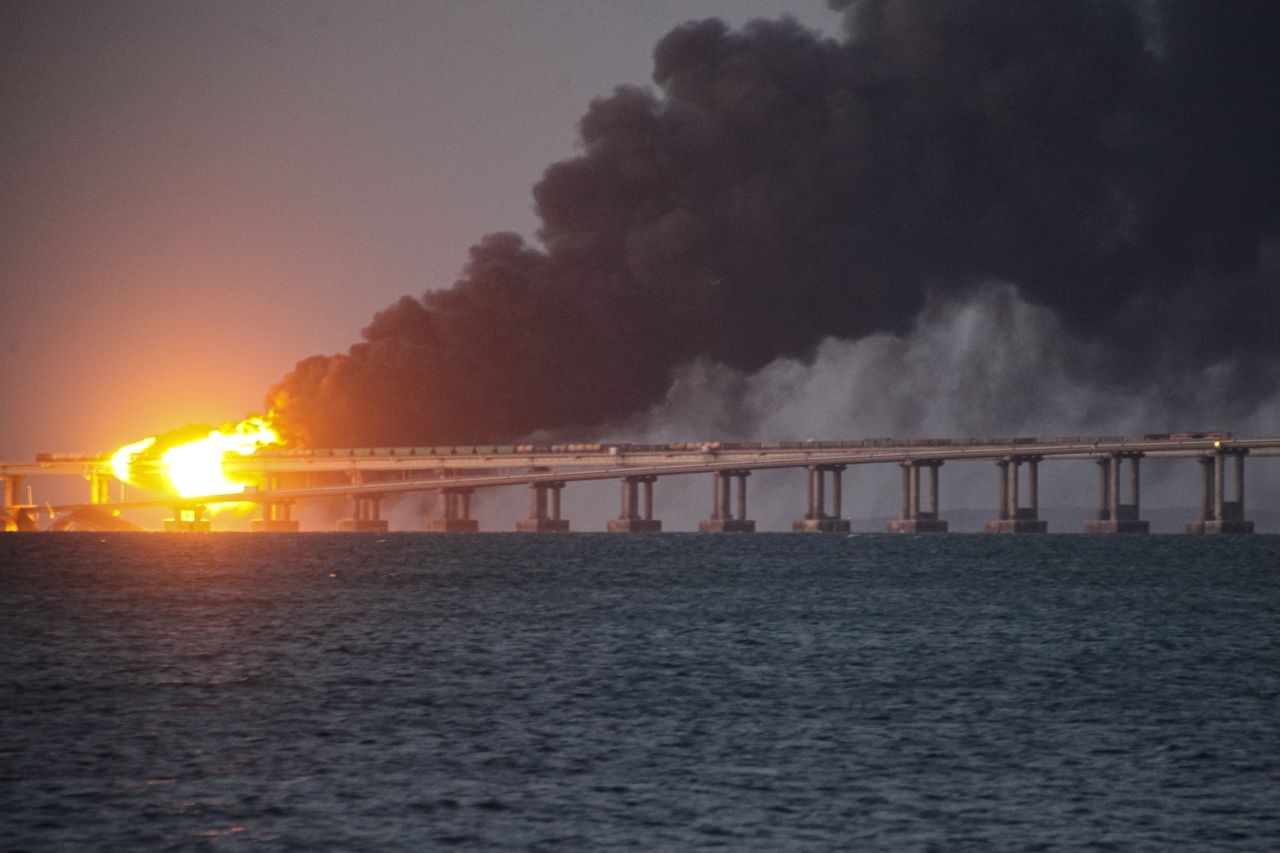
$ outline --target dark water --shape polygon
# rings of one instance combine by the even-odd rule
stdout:
[[[1280,537],[1064,537],[572,536],[17,534],[0,537],[0,849],[7,850],[568,850],[724,848],[730,850],[1273,850],[1280,847]]]

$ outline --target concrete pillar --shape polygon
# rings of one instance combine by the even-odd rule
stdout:
[[[942,460],[911,460],[903,463],[903,497],[901,518],[888,521],[887,530],[891,533],[922,533],[947,532],[948,526],[947,522],[939,519],[939,495],[938,468],[942,465]],[[929,510],[921,513],[921,469],[929,470]]]
[[[907,519],[918,519],[920,508],[920,468],[914,461],[907,464],[908,477],[907,481],[908,487]]]
[[[755,531],[755,522],[746,518],[746,477],[750,475],[750,471],[718,471],[713,475],[714,493],[713,512],[711,518],[699,522],[699,531],[705,533],[746,533]],[[731,501],[731,484],[736,478],[737,484],[737,507],[734,513]]]
[[[1118,520],[1121,497],[1120,493],[1121,469],[1123,457],[1119,454],[1114,454],[1110,461],[1109,480],[1109,515],[1112,520]]]
[[[3,481],[3,508],[13,507],[22,504],[21,493],[21,487],[24,478],[20,476],[6,475],[1,478]]]
[[[713,473],[713,505],[711,519],[716,520],[722,520],[730,517],[730,479],[726,471],[718,471]]]
[[[902,461],[900,465],[902,472],[901,504],[900,519],[908,521],[911,517],[911,503],[912,464],[907,461]]]
[[[607,528],[609,532],[661,532],[661,521],[653,519],[653,486],[657,476],[629,476],[622,479],[622,505],[619,517],[608,521]],[[643,502],[641,503],[640,486],[643,486]]]
[[[1213,456],[1212,490],[1213,494],[1213,517],[1203,522],[1194,522],[1188,525],[1188,532],[1217,534],[1226,533],[1252,534],[1255,524],[1245,518],[1244,483],[1244,458],[1248,449],[1221,448]],[[1225,500],[1225,478],[1226,458],[1229,454],[1235,457],[1235,478],[1234,501]]]
[[[999,516],[984,525],[984,531],[990,533],[1044,533],[1047,529],[1047,523],[1038,519],[1038,463],[1041,457],[1027,457],[1011,456],[997,462],[1000,469],[1001,493],[1001,508]],[[1023,512],[1019,506],[1019,468],[1022,462],[1028,462],[1028,486],[1030,506]]]
[[[1011,464],[1006,460],[1000,460],[996,463],[999,469],[998,479],[999,483],[998,512],[997,520],[1005,520],[1009,518],[1009,483],[1008,470]]]
[[[940,514],[939,475],[939,470],[943,463],[943,460],[935,460],[930,463],[929,468],[930,494],[929,511],[932,517],[936,520]]]
[[[1213,496],[1215,488],[1214,479],[1215,464],[1213,457],[1202,457],[1198,460],[1202,468],[1202,494],[1199,520],[1203,522],[1213,520]]]
[[[1219,452],[1214,455],[1214,474],[1215,482],[1214,505],[1214,519],[1219,522],[1224,521],[1224,503],[1225,483],[1224,454]]]
[[[262,518],[251,520],[251,531],[256,532],[297,532],[299,528],[299,522],[291,518],[292,501],[273,501],[267,500],[262,503]]]
[[[1099,468],[1099,505],[1096,520],[1105,521],[1112,519],[1112,513],[1110,495],[1110,473],[1112,460],[1108,457],[1096,460]]]
[[[428,532],[455,533],[474,533],[479,531],[478,521],[471,517],[471,496],[474,490],[466,487],[447,487],[440,490],[441,512],[440,517],[428,518],[424,521],[423,529]]]
[[[569,523],[560,518],[560,490],[564,487],[564,482],[540,482],[530,484],[530,514],[528,518],[517,521],[516,528],[518,532],[568,532]]]
[[[180,505],[174,507],[174,517],[163,520],[163,532],[199,533],[211,531],[211,522],[203,516],[207,508],[200,505]]]
[[[0,508],[0,532],[10,532],[33,531],[38,530],[35,519],[29,510],[16,508],[24,504],[21,493],[23,477],[14,475],[5,475],[1,478],[3,489],[3,504]]]
[[[841,474],[846,466],[840,465],[815,465],[808,468],[810,490],[809,509],[804,519],[793,522],[793,532],[847,532],[851,529],[849,521],[843,518]],[[832,512],[829,516],[826,511],[824,499],[824,480],[829,471],[832,475]]]
[[[1235,501],[1239,506],[1242,513],[1244,509],[1245,475],[1245,453],[1241,452],[1234,453],[1235,460],[1236,476]]]
[[[1097,519],[1085,520],[1084,531],[1092,534],[1149,533],[1149,523],[1140,518],[1139,504],[1140,494],[1138,453],[1116,453],[1105,459],[1098,460],[1101,474],[1100,491],[1100,506]],[[1126,457],[1130,463],[1130,491],[1132,503],[1123,503],[1121,499],[1121,468]]]
[[[1009,485],[1009,504],[1006,511],[1006,517],[1013,519],[1017,519],[1020,503],[1019,488],[1020,460],[1015,457],[1010,460],[1008,469]]]
[[[1034,519],[1038,518],[1038,468],[1039,458],[1034,457],[1027,460],[1028,470],[1028,500],[1030,513],[1030,517]]]
[[[105,504],[110,502],[110,484],[113,479],[111,475],[99,472],[95,472],[88,475],[90,487],[90,503],[96,505]]]

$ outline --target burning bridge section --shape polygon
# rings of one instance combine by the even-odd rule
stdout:
[[[807,506],[798,507],[793,532],[848,533],[843,475],[851,466],[892,463],[903,469],[901,514],[887,524],[888,533],[946,533],[949,528],[941,508],[941,471],[945,463],[991,464],[995,475],[993,518],[984,525],[987,533],[1045,533],[1049,524],[1039,516],[1041,467],[1045,462],[1091,461],[1099,471],[1098,510],[1083,526],[1091,534],[1147,533],[1150,525],[1141,517],[1141,459],[1182,458],[1199,462],[1199,512],[1185,527],[1193,534],[1252,533],[1245,509],[1245,469],[1248,456],[1280,456],[1280,438],[1237,439],[1226,433],[1151,434],[1140,436],[968,439],[868,439],[859,441],[783,443],[676,442],[665,444],[482,445],[311,450],[285,447],[264,418],[253,418],[215,430],[179,431],[129,444],[113,454],[42,454],[32,463],[0,463],[5,531],[138,529],[125,515],[144,508],[172,508],[162,528],[172,532],[208,532],[222,516],[252,516],[252,531],[286,533],[301,529],[293,511],[302,501],[346,502],[351,514],[337,522],[338,531],[383,533],[391,526],[382,515],[382,501],[398,495],[432,493],[439,497],[419,528],[428,532],[473,533],[481,528],[472,511],[473,496],[481,489],[527,487],[530,514],[513,525],[520,532],[565,533],[571,524],[562,514],[562,490],[576,483],[611,479],[621,484],[619,513],[606,528],[619,533],[661,532],[663,523],[654,513],[661,479],[674,476],[707,476],[710,486],[709,514],[697,527],[704,533],[752,533],[757,523],[748,517],[747,482],[752,472],[790,468],[808,477]],[[37,500],[28,481],[48,476],[82,477],[90,484],[87,502],[57,505]]]

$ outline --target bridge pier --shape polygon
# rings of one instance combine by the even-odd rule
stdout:
[[[850,532],[850,522],[842,517],[842,489],[841,474],[845,469],[845,465],[817,465],[808,467],[808,508],[804,518],[793,522],[793,532],[815,533],[820,532]],[[831,476],[832,514],[827,514],[825,506],[825,480],[828,472]]]
[[[175,507],[175,516],[163,521],[163,532],[174,532],[189,533],[208,532],[212,529],[210,520],[203,517],[207,507],[201,505],[180,505]]]
[[[368,495],[352,494],[354,505],[354,517],[340,520],[337,525],[337,530],[343,532],[386,532],[388,528],[388,522],[380,518],[380,504],[382,499],[381,495]]]
[[[5,475],[1,478],[3,489],[3,504],[0,508],[0,532],[33,531],[39,529],[30,511],[22,506],[21,497],[21,486],[24,478],[16,475]]]
[[[948,529],[948,522],[939,518],[939,468],[944,464],[944,460],[912,460],[901,463],[903,480],[902,508],[900,517],[889,522],[887,528],[889,533],[945,533]],[[929,510],[921,510],[920,473],[922,468],[929,470]]]
[[[561,518],[561,490],[565,487],[565,482],[530,483],[530,517],[517,521],[517,531],[522,532],[569,532],[569,522]]]
[[[755,521],[747,519],[746,486],[746,478],[751,475],[749,470],[735,470],[733,471],[716,471],[713,475],[713,508],[711,518],[699,522],[699,531],[703,533],[755,533]],[[736,480],[736,512],[731,511],[731,485]]]
[[[89,502],[94,505],[110,503],[110,484],[113,478],[112,476],[98,472],[94,472],[87,475],[90,487],[90,497]]]
[[[1149,533],[1149,522],[1140,519],[1140,473],[1139,460],[1144,455],[1140,452],[1116,453],[1096,461],[1099,466],[1099,509],[1095,519],[1085,520],[1084,532],[1092,534],[1137,533]],[[1126,458],[1130,463],[1130,503],[1122,503],[1121,484],[1121,467]]]
[[[1202,467],[1202,486],[1199,518],[1187,525],[1187,532],[1195,534],[1248,534],[1254,532],[1254,522],[1244,519],[1244,460],[1248,452],[1247,448],[1221,448],[1212,456],[1201,457],[1199,461]],[[1226,460],[1227,456],[1234,457],[1235,477],[1234,501],[1227,501],[1225,496]]]
[[[264,501],[261,506],[262,512],[262,518],[252,520],[250,526],[252,532],[297,532],[299,528],[299,522],[291,518],[291,514],[293,501]],[[274,491],[280,488],[280,474],[267,474],[265,485],[267,491]]]
[[[479,529],[478,521],[471,517],[471,499],[474,489],[463,487],[459,488],[445,488],[440,492],[444,516],[426,519],[424,529],[429,532],[458,533],[476,533]]]
[[[984,533],[1046,533],[1048,523],[1038,519],[1038,468],[1039,456],[1010,456],[997,461],[999,494],[998,517],[984,524]],[[1019,499],[1019,468],[1025,462],[1028,467],[1028,507],[1021,507]]]
[[[627,476],[621,480],[621,506],[620,517],[607,521],[607,530],[612,533],[661,532],[661,521],[653,519],[653,486],[657,476]],[[643,488],[643,504],[639,501],[641,485]]]

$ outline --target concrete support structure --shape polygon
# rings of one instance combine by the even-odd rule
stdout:
[[[474,488],[444,488],[440,493],[442,504],[443,516],[426,520],[424,529],[429,532],[458,533],[476,533],[479,529],[478,521],[471,517],[471,498]]]
[[[1044,533],[1047,529],[1047,522],[1038,519],[1038,470],[1039,456],[1009,456],[996,462],[998,469],[999,501],[997,518],[987,522],[983,530],[988,533]],[[1027,486],[1029,506],[1021,507],[1019,497],[1019,469],[1024,462],[1028,467]]]
[[[1085,521],[1084,532],[1094,534],[1125,533],[1149,533],[1149,522],[1140,519],[1140,458],[1144,455],[1139,452],[1127,453],[1117,453],[1099,460],[1099,508],[1096,518]],[[1128,503],[1123,502],[1121,490],[1121,468],[1126,458],[1130,464],[1129,490],[1130,498]]]
[[[845,469],[845,465],[819,465],[808,467],[808,507],[804,519],[793,522],[793,532],[850,532],[850,522],[842,516],[842,491],[841,474]],[[825,482],[827,473],[831,475],[831,514],[826,513],[825,500]]]
[[[631,533],[640,532],[660,532],[662,522],[653,518],[653,484],[657,481],[657,476],[628,476],[621,480],[621,508],[619,518],[608,520],[607,527],[609,532]],[[639,499],[643,487],[643,502]]]
[[[565,482],[544,482],[530,484],[530,517],[517,521],[517,530],[521,532],[569,532],[569,522],[561,518],[561,491],[564,487]]]
[[[1199,458],[1202,468],[1202,485],[1199,517],[1187,525],[1187,532],[1197,534],[1254,533],[1254,522],[1245,519],[1244,498],[1244,463],[1248,450],[1241,448],[1220,449],[1212,456]],[[1226,500],[1227,457],[1234,458],[1235,479],[1234,500]]]
[[[21,494],[23,477],[11,475],[1,477],[3,488],[3,505],[0,509],[0,532],[28,532],[38,530],[34,514],[23,505]]]
[[[297,532],[299,528],[299,523],[291,517],[293,501],[263,501],[262,506],[262,518],[251,521],[251,531],[256,532]],[[281,488],[280,474],[268,474],[265,481],[266,491],[273,491]]]
[[[752,473],[746,469],[732,471],[718,471],[713,474],[713,505],[711,518],[699,522],[699,531],[705,533],[750,533],[755,531],[755,521],[747,519],[746,488],[746,478]],[[731,487],[736,481],[736,512],[731,505]]]
[[[192,505],[188,506],[176,506],[174,517],[163,520],[163,532],[180,532],[184,533],[207,532],[211,531],[211,521],[203,517],[207,507],[200,505]]]
[[[110,485],[113,479],[111,475],[95,472],[87,476],[90,486],[90,497],[89,502],[95,505],[110,503]]]
[[[901,516],[888,522],[888,533],[945,533],[948,529],[947,521],[939,519],[939,468],[944,464],[943,460],[912,460],[901,463],[903,475],[903,499]],[[921,479],[920,475],[922,468],[929,471],[929,510],[921,510]]]
[[[352,494],[354,505],[354,514],[352,518],[340,520],[336,529],[343,532],[387,532],[389,523],[380,518],[380,504],[382,499],[380,495],[368,495]]]

